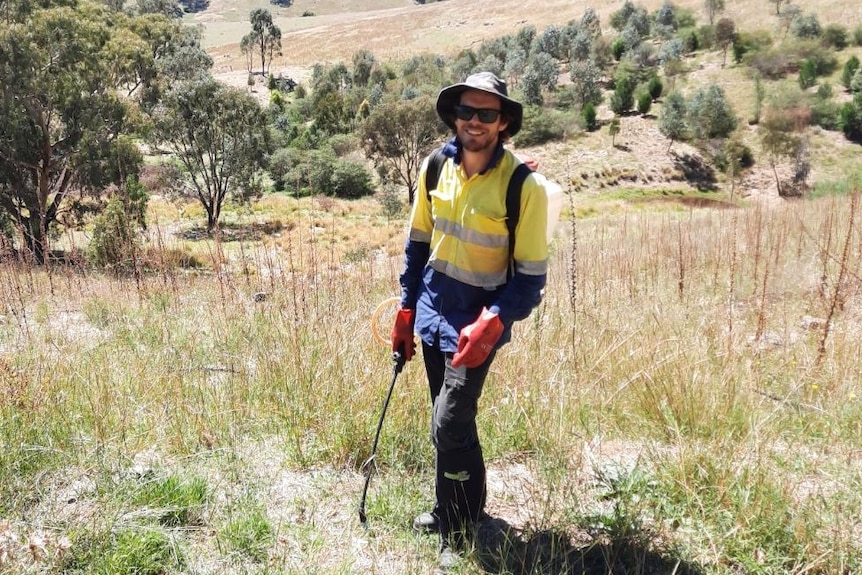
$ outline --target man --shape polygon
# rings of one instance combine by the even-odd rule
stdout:
[[[538,177],[531,173],[521,187],[520,209],[513,251],[510,256],[506,201],[508,182],[520,160],[502,145],[522,127],[523,105],[508,97],[506,83],[490,72],[480,72],[440,91],[436,106],[439,116],[455,133],[443,148],[445,159],[435,190],[425,190],[427,159],[419,173],[419,188],[410,216],[404,268],[400,278],[403,295],[392,333],[392,347],[410,360],[415,353],[414,330],[420,337],[432,402],[432,439],[436,452],[436,502],[432,511],[416,517],[415,529],[441,533],[440,567],[443,571],[456,564],[467,543],[466,539],[484,515],[486,472],[476,425],[477,406],[488,371],[498,349],[510,339],[512,323],[525,318],[540,301],[548,267],[547,226],[547,196]]]

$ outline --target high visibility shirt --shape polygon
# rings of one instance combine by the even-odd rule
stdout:
[[[423,163],[408,225],[408,237],[405,249],[405,266],[400,278],[402,290],[401,306],[416,310],[416,331],[425,343],[439,346],[443,352],[456,352],[459,330],[476,320],[484,307],[498,314],[505,327],[497,347],[510,340],[512,323],[528,316],[541,299],[548,269],[547,220],[548,198],[539,180],[532,173],[522,185],[519,220],[516,227],[513,260],[513,274],[509,272],[510,258],[508,229],[506,225],[506,196],[509,179],[520,161],[500,144],[487,169],[468,178],[460,164],[460,143],[455,138],[444,147],[446,157],[436,189],[428,191],[425,186],[428,158]]]

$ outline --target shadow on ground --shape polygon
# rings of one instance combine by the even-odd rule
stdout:
[[[476,540],[475,559],[487,573],[521,575],[703,575],[703,570],[680,560],[660,554],[652,550],[644,548],[641,542],[606,539],[579,545],[573,542],[570,534],[551,531],[540,531],[527,536],[501,519],[495,518],[481,524]]]
[[[718,189],[716,175],[714,168],[706,162],[698,155],[683,153],[672,152],[674,165],[688,183],[700,191],[714,191]]]

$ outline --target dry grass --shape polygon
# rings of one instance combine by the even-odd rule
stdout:
[[[721,574],[755,559],[781,572],[847,573],[860,567],[859,430],[860,397],[855,383],[862,332],[859,210],[845,198],[764,207],[623,214],[578,221],[577,254],[570,237],[557,240],[546,299],[501,352],[482,400],[481,432],[490,467],[490,511],[515,528],[509,560],[598,562],[598,550],[612,555],[637,536],[640,565],[663,571],[654,550],[672,542],[671,558]],[[40,530],[80,554],[80,534],[119,525],[145,527],[153,512],[137,508],[117,488],[130,473],[203,477],[213,498],[197,527],[173,533],[189,560],[185,572],[233,573],[254,567],[213,537],[227,521],[262,507],[277,536],[266,549],[268,563],[286,572],[423,573],[434,563],[435,541],[408,536],[408,519],[430,500],[430,448],[425,437],[427,395],[420,365],[412,362],[401,376],[386,422],[368,508],[372,531],[360,530],[355,507],[363,481],[359,473],[391,370],[386,350],[374,342],[368,322],[377,304],[394,292],[401,258],[332,254],[324,236],[314,240],[247,242],[211,272],[149,274],[136,282],[70,269],[35,270],[7,264],[0,267],[0,287],[6,307],[0,337],[4,445],[39,446],[5,451],[1,467],[7,512],[27,506],[29,522],[10,521],[2,527],[22,546],[11,569],[50,564],[27,559],[26,542]],[[308,228],[314,218],[368,218],[371,205],[335,201],[324,210],[318,200],[288,201],[273,196],[254,210],[260,221],[299,219],[296,228]]]

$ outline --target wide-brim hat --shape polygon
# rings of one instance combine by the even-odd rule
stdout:
[[[454,109],[460,102],[461,94],[467,90],[472,89],[483,91],[498,96],[501,101],[501,110],[508,120],[508,125],[506,132],[509,136],[513,136],[520,130],[523,119],[523,108],[522,104],[512,99],[508,95],[506,82],[490,72],[481,72],[470,75],[464,82],[449,86],[441,90],[437,98],[436,109],[439,116],[451,129],[455,131],[455,120]]]

